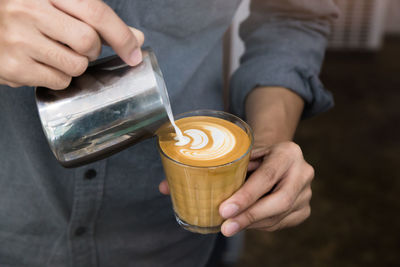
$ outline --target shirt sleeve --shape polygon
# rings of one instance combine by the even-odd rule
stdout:
[[[302,117],[308,117],[327,110],[333,106],[333,98],[330,92],[325,89],[319,79],[319,74],[324,55],[331,22],[338,14],[338,10],[332,0],[252,0],[250,7],[250,16],[241,24],[239,34],[245,45],[245,52],[241,59],[239,68],[234,73],[230,83],[230,94],[231,112],[244,118],[244,105],[246,97],[253,88],[261,86],[278,86],[287,88],[293,91],[303,98],[305,102],[305,106]]]

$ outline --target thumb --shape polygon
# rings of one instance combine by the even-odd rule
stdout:
[[[135,28],[131,27],[129,27],[132,32],[136,38],[137,42],[138,42],[138,46],[141,47],[143,45],[145,37],[144,38],[144,33],[141,31]]]
[[[137,65],[142,62],[143,58],[142,57],[142,52],[140,47],[143,45],[144,41],[144,33],[139,30],[135,28],[131,27],[129,27],[135,38],[137,43],[137,48],[133,52],[130,57],[130,65],[134,66]]]
[[[138,65],[142,60],[142,52],[140,48],[143,45],[145,37],[143,32],[135,28],[128,26],[134,37],[138,48],[134,50],[130,57],[129,64],[133,66]],[[101,39],[102,43],[107,46],[111,46],[110,45],[107,41],[102,38]]]
[[[166,180],[164,179],[159,185],[159,190],[162,194],[167,195],[171,194],[170,193],[168,184]]]

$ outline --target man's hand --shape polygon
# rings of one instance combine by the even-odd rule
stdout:
[[[242,187],[232,196],[220,205],[220,215],[227,219],[222,225],[221,230],[224,235],[231,236],[244,228],[253,228],[271,231],[296,225],[303,221],[310,215],[311,183],[314,176],[314,170],[304,159],[300,147],[291,141],[293,137],[305,103],[298,95],[287,89],[279,87],[259,87],[250,93],[246,101],[246,114],[247,120],[254,132],[254,145],[248,170],[253,172]]]
[[[30,86],[43,86],[53,89],[62,89],[68,86],[72,77],[81,75],[86,69],[89,61],[95,60],[101,52],[101,44],[102,40],[112,47],[119,56],[128,64],[133,66],[141,62],[142,58],[140,47],[143,43],[144,39],[143,33],[138,30],[128,27],[104,2],[97,0],[10,0],[0,0],[0,84],[6,84],[13,87],[25,85]]]
[[[287,227],[294,226],[305,220],[310,214],[310,201],[312,193],[310,184],[314,176],[314,170],[304,159],[300,147],[292,142],[284,142],[268,147],[257,147],[253,149],[249,166],[249,171],[254,171],[250,176],[242,187],[231,197],[220,205],[220,215],[226,219],[221,228],[222,233],[226,236],[231,236],[243,229],[250,228],[272,231]]]
[[[268,147],[255,147],[251,153],[251,160],[249,164],[248,170],[253,172],[242,187],[232,196],[221,204],[219,209],[221,216],[227,219],[223,224],[221,228],[222,233],[226,236],[231,236],[246,228],[251,228],[269,231],[274,231],[280,229],[297,225],[306,219],[310,214],[310,200],[312,195],[311,186],[311,182],[314,176],[314,169],[304,159],[300,147],[292,142],[284,142]],[[159,190],[164,194],[169,194],[169,189],[166,179],[159,184]]]

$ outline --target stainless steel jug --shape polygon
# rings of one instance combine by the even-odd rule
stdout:
[[[159,127],[168,120],[166,107],[170,107],[168,95],[163,77],[154,54],[150,49],[143,49],[143,61],[137,66],[131,67],[126,64],[117,56],[108,57],[94,62],[83,75],[73,79],[69,87],[64,90],[57,91],[42,87],[36,88],[36,102],[43,129],[52,151],[59,162],[65,167],[74,167],[85,164],[104,158],[144,139],[152,136]]]

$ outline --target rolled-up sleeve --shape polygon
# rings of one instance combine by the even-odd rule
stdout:
[[[256,87],[263,86],[277,86],[284,87],[293,91],[303,98],[305,105],[302,117],[308,117],[327,110],[333,106],[333,98],[330,92],[325,89],[319,79],[319,74],[324,55],[331,22],[338,14],[338,10],[332,0],[252,0],[250,8],[250,16],[240,25],[240,36],[245,44],[245,52],[241,59],[241,64],[231,79],[230,88],[231,112],[243,117],[245,100],[250,91]]]

